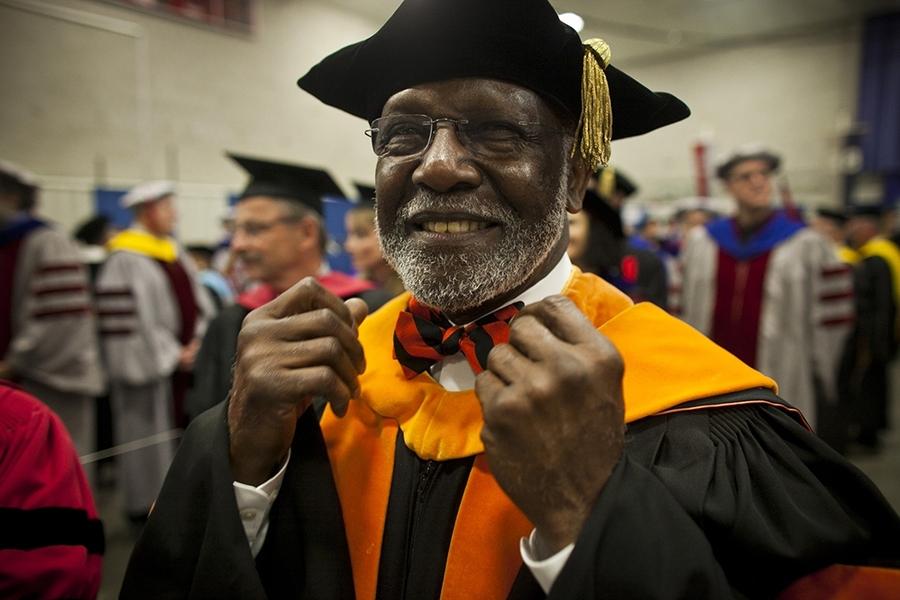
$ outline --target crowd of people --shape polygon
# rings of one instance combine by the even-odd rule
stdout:
[[[92,598],[98,592],[102,533],[88,481],[74,457],[112,446],[127,516],[141,531],[121,597],[469,598],[594,597],[823,597],[900,589],[900,520],[871,483],[840,456],[856,451],[877,452],[890,422],[889,367],[900,339],[900,252],[886,229],[888,206],[852,206],[808,212],[778,203],[772,182],[782,159],[769,149],[744,147],[724,158],[715,170],[736,211],[719,215],[701,199],[681,208],[664,224],[650,214],[629,225],[621,216],[639,184],[608,163],[610,141],[646,133],[688,117],[688,107],[672,95],[653,92],[612,66],[603,40],[581,41],[544,0],[527,0],[513,18],[484,0],[443,3],[407,0],[372,39],[326,58],[299,81],[301,87],[327,104],[367,120],[378,163],[375,189],[364,189],[345,215],[346,243],[354,273],[330,267],[322,198],[344,195],[325,171],[228,154],[248,175],[219,246],[183,246],[175,239],[177,187],[169,181],[141,182],[121,197],[134,222],[119,232],[100,214],[69,236],[39,215],[37,178],[11,163],[0,163],[0,520],[15,525],[12,546],[0,546],[0,596]],[[59,543],[79,549],[68,555],[47,551]]]

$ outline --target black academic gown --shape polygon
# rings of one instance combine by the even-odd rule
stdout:
[[[874,486],[863,475],[781,409],[772,405],[705,408],[697,411],[644,418],[628,425],[624,455],[601,493],[569,559],[551,591],[550,598],[771,598],[795,579],[834,563],[900,566],[900,521]],[[125,600],[145,598],[353,598],[353,585],[340,505],[315,412],[309,410],[301,417],[283,485],[271,511],[268,535],[259,557],[253,561],[236,506],[228,457],[225,403],[201,415],[189,428],[154,510],[131,557],[121,596]],[[471,458],[438,463],[419,459],[398,439],[379,573],[378,598],[437,599],[455,515],[471,464]],[[527,568],[522,567],[509,598],[545,598]],[[740,393],[696,404],[731,402],[743,399]],[[769,392],[753,390],[749,395],[757,400]]]
[[[877,433],[888,426],[888,366],[896,350],[896,328],[897,308],[895,304],[892,274],[887,262],[879,256],[870,256],[861,260],[854,268],[854,283],[856,310],[856,322],[846,344],[841,366],[839,381],[844,416],[859,429],[859,438],[863,441],[874,442]]]

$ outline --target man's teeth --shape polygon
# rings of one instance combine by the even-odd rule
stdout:
[[[422,227],[425,231],[439,233],[466,233],[481,230],[489,226],[487,222],[479,221],[472,221],[461,220],[457,221],[431,221],[423,223]]]

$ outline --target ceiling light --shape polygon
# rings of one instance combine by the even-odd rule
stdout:
[[[584,27],[584,19],[576,13],[567,12],[559,15],[559,19],[564,23],[572,27],[575,31],[580,33]]]

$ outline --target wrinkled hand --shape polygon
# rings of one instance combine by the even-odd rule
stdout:
[[[351,299],[345,303],[322,287],[312,278],[306,278],[266,305],[252,312],[245,318],[238,340],[236,361],[228,411],[231,467],[237,481],[257,485],[270,477],[274,468],[283,460],[292,442],[297,419],[308,407],[314,397],[324,397],[338,416],[345,414],[349,401],[359,393],[358,376],[366,369],[363,349],[357,338],[357,327],[367,315],[367,307],[361,299]]]
[[[481,435],[492,473],[505,492],[533,523],[550,550],[554,552],[575,541],[598,496],[622,453],[624,434],[624,413],[622,391],[623,363],[618,351],[585,317],[571,301],[561,296],[555,296],[526,307],[512,323],[509,343],[496,346],[489,355],[486,370],[477,376],[475,389],[483,407],[484,427]]]

